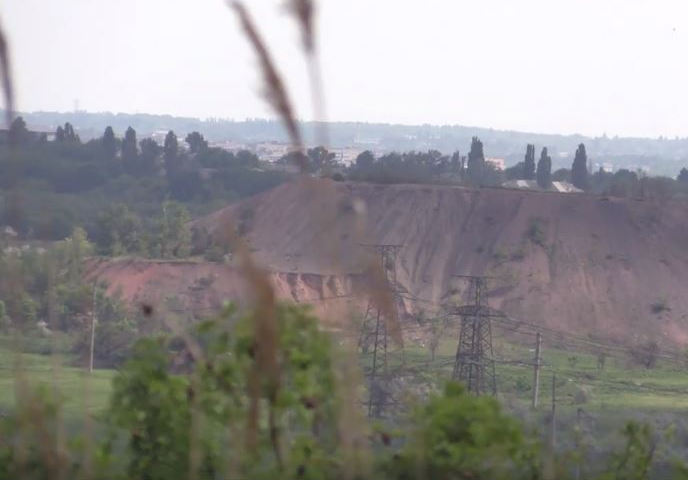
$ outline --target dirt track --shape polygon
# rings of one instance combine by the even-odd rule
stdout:
[[[490,303],[515,318],[581,334],[586,332],[630,338],[660,336],[681,343],[688,341],[688,205],[684,203],[605,198],[574,194],[537,193],[495,189],[472,189],[419,185],[380,185],[309,180],[287,184],[195,221],[194,228],[220,240],[229,227],[241,233],[248,241],[255,259],[273,273],[273,280],[281,297],[307,300],[348,293],[370,257],[361,243],[403,244],[397,264],[399,283],[416,297],[438,303],[449,299],[460,286],[453,274],[488,274],[497,277],[492,283]],[[139,282],[139,297],[155,283],[154,291],[183,291],[193,279],[213,273],[218,279],[202,305],[219,304],[221,298],[243,295],[240,276],[226,266],[184,263],[177,266],[155,267],[151,273],[140,273],[132,266],[121,269],[121,283]],[[114,265],[100,267],[103,275],[114,278]],[[414,307],[432,310],[432,304],[420,302]]]

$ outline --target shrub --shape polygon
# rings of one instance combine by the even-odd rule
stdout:
[[[329,478],[337,475],[337,403],[333,394],[334,380],[329,339],[318,328],[317,321],[301,307],[282,305],[276,311],[276,344],[269,345],[265,336],[259,340],[255,331],[256,317],[250,314],[242,316],[230,308],[222,319],[202,323],[193,334],[181,335],[183,348],[172,349],[171,344],[161,339],[144,339],[137,343],[132,356],[114,380],[114,390],[109,414],[114,426],[128,432],[128,474],[131,478],[166,479],[188,478],[191,468],[198,474],[192,478],[215,478],[221,471],[228,473],[228,457],[236,460],[231,467],[240,478]],[[176,376],[169,373],[175,359],[182,359],[182,366],[190,375]],[[275,361],[272,372],[261,363],[272,354]],[[190,452],[198,453],[195,465],[190,464]],[[199,422],[203,422],[203,430],[191,429]],[[244,438],[233,438],[241,432]]]
[[[531,219],[526,231],[526,237],[533,243],[542,247],[545,247],[546,241],[545,221],[540,218],[531,218]]]
[[[444,478],[501,479],[527,479],[538,478],[539,465],[538,452],[535,442],[526,437],[517,421],[502,413],[498,403],[494,399],[469,395],[460,384],[448,383],[442,395],[434,396],[426,405],[419,407],[412,417],[412,433],[404,447],[382,466],[389,479]]]
[[[632,360],[638,364],[643,366],[648,369],[654,368],[658,359],[659,351],[659,344],[655,341],[649,341],[631,348],[629,352]]]
[[[662,314],[660,313],[671,311],[671,309],[668,305],[667,301],[665,299],[661,299],[651,304],[650,309],[653,314]]]

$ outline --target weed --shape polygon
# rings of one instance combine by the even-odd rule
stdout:
[[[532,217],[525,233],[526,238],[533,243],[540,246],[544,248],[546,247],[546,222],[544,219],[537,217]]]
[[[661,299],[651,304],[650,309],[650,311],[654,314],[660,314],[664,312],[668,312],[672,310],[671,309],[668,305],[668,303],[666,299]]]

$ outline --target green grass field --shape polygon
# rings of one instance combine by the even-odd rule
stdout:
[[[11,348],[9,339],[3,337],[0,341],[0,410],[10,409],[15,405],[18,382],[24,381],[28,386],[33,387],[41,385],[57,391],[63,400],[64,413],[67,417],[78,418],[86,412],[93,414],[103,410],[107,405],[111,387],[111,381],[115,372],[111,370],[96,370],[91,374],[83,368],[74,367],[74,360],[71,356],[62,354],[46,355],[27,353],[18,354],[15,350]]]
[[[688,410],[688,369],[679,364],[659,360],[654,368],[648,369],[635,363],[629,358],[619,353],[607,357],[603,368],[598,368],[598,356],[591,353],[554,348],[543,345],[540,379],[539,410],[550,409],[552,376],[556,374],[556,396],[558,408],[575,412],[579,408],[592,412],[614,410],[618,412],[645,413],[656,411],[667,411],[680,412]],[[498,397],[505,405],[520,409],[529,408],[532,400],[533,366],[514,364],[519,362],[532,363],[534,355],[533,348],[501,338],[494,343]],[[406,344],[404,355],[404,368],[419,373],[423,380],[439,385],[451,377],[456,347],[455,335],[446,335],[441,342],[432,361],[429,349],[417,344]],[[402,361],[399,353],[393,353],[388,356],[390,368],[400,366]],[[362,359],[363,369],[371,369],[371,354]]]
[[[533,363],[534,347],[515,342],[513,338],[496,336],[494,344],[498,398],[504,409],[522,420],[526,429],[534,432],[544,444],[549,443],[551,428],[551,393],[552,377],[556,374],[556,450],[561,453],[581,449],[592,459],[618,451],[623,445],[622,430],[629,420],[650,424],[658,438],[672,439],[659,442],[661,462],[666,463],[681,454],[681,445],[688,444],[688,370],[675,362],[659,361],[653,369],[644,368],[622,353],[607,357],[603,369],[598,368],[597,354],[552,347],[543,342],[540,392],[538,409],[532,410],[533,366],[513,364],[513,362]],[[401,367],[400,371],[410,371],[412,376],[405,384],[423,389],[422,384],[433,384],[437,389],[445,381],[451,379],[458,333],[443,335],[433,362],[429,349],[419,344],[406,344],[403,363],[398,353],[389,354],[388,360],[389,368]],[[371,354],[362,359],[363,370],[370,371]]]
[[[627,358],[616,356],[607,358],[603,369],[598,368],[596,355],[544,347],[538,412],[529,412],[532,393],[533,367],[509,364],[511,360],[532,361],[533,351],[527,346],[499,339],[495,343],[495,357],[505,362],[496,364],[498,396],[507,409],[539,416],[549,411],[551,403],[551,376],[556,373],[557,408],[562,415],[573,414],[580,408],[594,415],[606,414],[614,416],[649,415],[653,413],[680,414],[688,410],[688,369],[684,370],[680,365],[659,362],[655,368],[647,369],[634,364]],[[26,353],[18,355],[12,339],[0,336],[0,410],[11,409],[15,402],[17,382],[22,379],[30,385],[41,385],[58,390],[64,401],[65,415],[79,418],[84,412],[97,413],[107,406],[114,370],[97,370],[90,374],[83,367],[77,367],[75,358],[65,353],[53,355]],[[429,350],[418,344],[406,343],[404,355],[404,365],[415,377],[412,383],[439,386],[451,376],[455,351],[455,335],[447,334],[442,340],[432,362]],[[389,360],[390,369],[401,364],[399,353],[390,353]],[[369,370],[371,355],[361,357],[362,367]],[[46,349],[33,343],[25,350],[40,351]]]

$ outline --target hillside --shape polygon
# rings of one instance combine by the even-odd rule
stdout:
[[[427,302],[418,302],[415,307],[433,309],[427,301],[439,302],[448,300],[459,287],[454,274],[494,274],[490,303],[517,319],[578,333],[623,337],[627,340],[659,336],[679,343],[688,340],[688,296],[684,295],[688,279],[688,204],[676,202],[623,199],[579,195],[412,185],[379,185],[308,180],[306,185],[291,182],[195,221],[194,228],[208,233],[211,238],[221,239],[229,227],[244,233],[256,259],[271,271],[343,278],[361,272],[366,262],[366,248],[359,243],[403,244],[397,264],[399,282],[413,295]]]
[[[156,261],[128,258],[113,259],[92,259],[88,261],[85,276],[91,281],[107,282],[109,295],[119,295],[137,308],[151,305],[154,318],[163,321],[165,316],[170,314],[182,320],[205,317],[218,312],[226,301],[230,300],[243,304],[251,299],[251,290],[238,268],[214,263],[186,261]],[[313,303],[317,313],[325,317],[337,317],[348,311],[350,299],[342,296],[352,291],[357,283],[356,278],[288,272],[275,272],[268,275],[278,298],[305,303]]]

